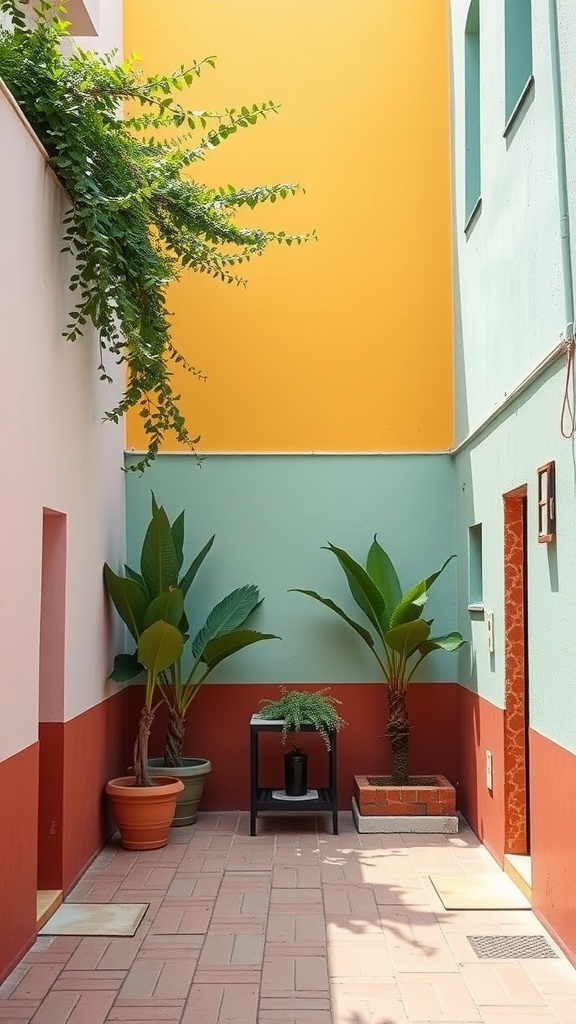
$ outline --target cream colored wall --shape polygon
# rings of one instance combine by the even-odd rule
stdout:
[[[97,382],[98,351],[93,335],[72,345],[61,337],[70,300],[67,285],[70,268],[60,254],[62,218],[67,202],[43,155],[4,92],[0,94],[0,149],[10,157],[0,161],[0,378],[2,382],[2,442],[0,446],[0,609],[1,669],[0,761],[36,741],[38,720],[39,634],[43,507],[67,514],[67,555],[64,718],[70,718],[100,701],[105,695],[112,648],[108,612],[102,585],[102,564],[106,558],[115,563],[122,562],[124,542],[124,477],[122,471],[123,427],[101,424],[103,411],[113,403],[118,389]]]

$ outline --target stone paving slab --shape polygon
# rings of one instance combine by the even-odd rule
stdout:
[[[248,814],[204,813],[193,827],[173,829],[166,849],[137,854],[123,850],[115,840],[97,858],[68,898],[75,902],[148,902],[150,906],[134,937],[40,937],[0,990],[0,1024],[146,1024],[412,1024],[576,1024],[576,972],[552,941],[558,960],[479,960],[466,937],[472,935],[546,934],[531,911],[446,911],[430,883],[430,874],[471,874],[501,870],[466,825],[457,835],[358,835],[348,814],[340,815],[340,836],[330,834],[328,818],[262,819],[258,837],[248,837]]]

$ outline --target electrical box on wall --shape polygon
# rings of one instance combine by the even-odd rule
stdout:
[[[494,648],[494,617],[492,612],[486,612],[485,618],[487,633],[487,639],[488,651],[493,654]]]
[[[491,751],[486,750],[486,785],[488,790],[492,792],[493,786],[492,756]]]

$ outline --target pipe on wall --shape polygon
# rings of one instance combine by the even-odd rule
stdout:
[[[549,0],[549,21],[551,56],[551,65],[554,111],[555,144],[557,161],[559,210],[560,214],[561,245],[566,319],[565,340],[572,340],[574,333],[574,286],[571,247],[571,238],[568,197],[567,170],[565,136],[559,36],[559,24],[557,0]]]

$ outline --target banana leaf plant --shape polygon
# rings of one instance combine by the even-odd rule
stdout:
[[[324,548],[334,554],[345,574],[352,597],[368,621],[370,629],[356,621],[334,602],[312,590],[296,590],[315,599],[340,616],[365,642],[376,660],[388,688],[388,718],[387,735],[390,741],[392,758],[392,785],[407,785],[409,777],[409,725],[406,701],[407,688],[417,669],[428,655],[437,650],[456,651],[466,642],[459,632],[451,632],[441,636],[431,636],[433,619],[426,620],[422,618],[429,590],[455,555],[450,556],[438,570],[403,593],[395,568],[389,556],[379,544],[375,535],[369,550],[365,568],[353,559],[345,550],[330,543]]]
[[[119,682],[130,682],[149,670],[141,644],[142,637],[151,624],[159,620],[168,623],[181,637],[182,647],[178,655],[157,669],[154,680],[168,711],[163,763],[168,767],[182,767],[186,716],[191,703],[207,677],[218,664],[233,654],[259,641],[277,638],[273,635],[246,628],[246,621],[262,602],[256,585],[247,585],[234,590],[214,607],[192,640],[190,649],[191,667],[185,671],[183,667],[183,652],[190,638],[190,628],[185,606],[187,596],[199,570],[214,542],[214,534],[207,542],[184,572],[184,511],[171,524],[163,507],[158,504],[152,495],[152,515],[142,544],[139,572],[126,565],[124,576],[118,575],[106,564],[104,568],[105,583],[111,599],[134,641],[134,650],[116,656],[111,678]]]

